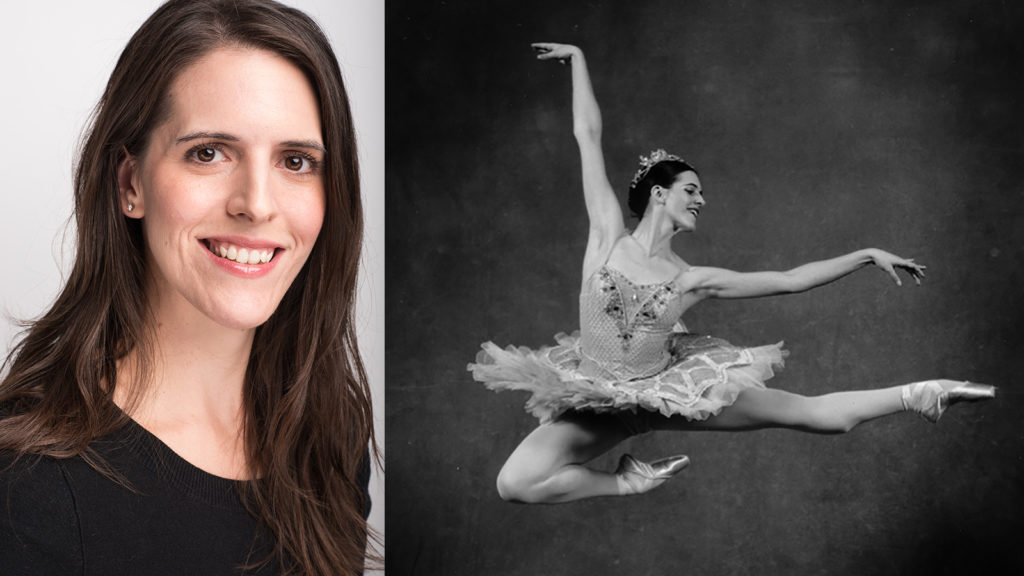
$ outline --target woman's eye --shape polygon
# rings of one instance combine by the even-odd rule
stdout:
[[[222,153],[217,149],[210,146],[203,146],[192,149],[190,155],[194,160],[205,164],[212,163],[221,159]]]
[[[286,157],[283,162],[284,168],[290,171],[298,173],[310,173],[314,171],[316,167],[316,163],[313,159],[300,155],[291,155]]]

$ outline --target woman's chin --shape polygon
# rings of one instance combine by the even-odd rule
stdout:
[[[255,306],[250,308],[216,309],[202,311],[207,317],[215,323],[225,328],[244,331],[254,329],[265,323],[273,313],[275,309],[265,309]]]

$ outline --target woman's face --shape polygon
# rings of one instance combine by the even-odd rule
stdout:
[[[691,232],[696,229],[696,222],[700,209],[705,203],[702,193],[702,188],[699,178],[694,171],[686,171],[677,175],[671,187],[665,191],[665,208],[676,230]]]
[[[216,49],[183,71],[169,87],[169,118],[152,132],[144,154],[124,160],[118,174],[126,216],[141,218],[147,248],[148,294],[156,310],[184,315],[196,311],[226,327],[249,329],[264,323],[275,310],[310,254],[324,220],[325,200],[322,167],[325,158],[316,96],[303,73],[283,58],[268,51],[240,48]],[[129,201],[135,209],[127,211]]]

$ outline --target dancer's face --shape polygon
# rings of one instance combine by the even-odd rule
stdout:
[[[197,311],[221,325],[241,329],[252,329],[269,319],[309,256],[324,220],[325,198],[322,171],[324,157],[318,103],[308,80],[300,70],[275,53],[255,49],[224,48],[215,50],[184,70],[170,86],[168,119],[151,133],[145,153],[122,162],[119,178],[125,205],[131,200],[135,208],[125,216],[141,219],[145,239],[148,276],[147,292],[153,305],[177,311]]]
[[[665,193],[665,205],[666,211],[675,228],[682,231],[695,231],[696,223],[700,209],[705,203],[702,193],[702,188],[699,178],[694,171],[686,171],[677,175],[672,185]]]

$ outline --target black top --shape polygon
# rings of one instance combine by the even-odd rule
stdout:
[[[272,549],[268,534],[245,509],[237,489],[239,482],[215,476],[196,468],[135,422],[130,422],[125,428],[92,444],[99,455],[128,481],[133,491],[100,474],[79,457],[59,459],[23,455],[12,467],[12,455],[0,453],[0,574],[41,576],[54,575],[216,575],[245,574],[249,576],[279,574],[279,565],[275,560],[254,571],[239,571],[241,565],[262,560]],[[369,499],[366,489],[369,478],[368,464],[361,479],[368,513]]]

